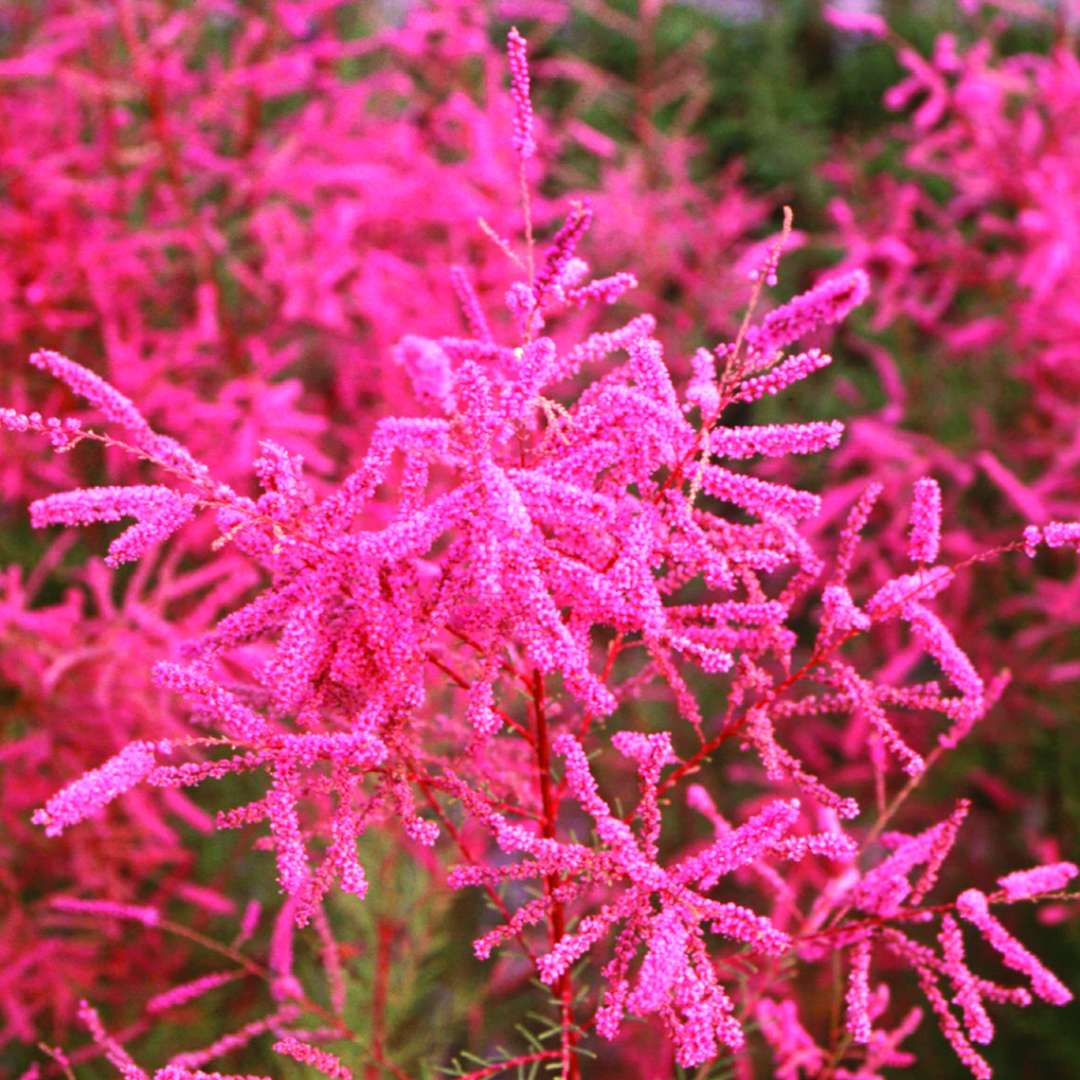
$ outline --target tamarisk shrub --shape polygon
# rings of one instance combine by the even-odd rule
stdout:
[[[930,49],[918,48],[881,22],[869,30],[895,52],[904,76],[884,97],[898,118],[877,138],[829,163],[827,171],[838,192],[830,210],[849,265],[864,267],[874,283],[868,329],[847,339],[875,365],[887,401],[876,416],[857,419],[834,463],[845,482],[854,486],[872,460],[889,493],[905,491],[917,477],[931,473],[942,481],[947,526],[942,541],[946,559],[968,559],[986,542],[1007,543],[1025,522],[1040,529],[1077,516],[1075,344],[1075,192],[1080,173],[1080,146],[1076,138],[1077,62],[1065,12],[979,3],[962,7],[954,33],[940,35]],[[980,667],[1012,666],[1015,676],[1006,704],[991,720],[986,739],[1004,749],[999,767],[971,771],[978,790],[1002,810],[1025,805],[1021,841],[1032,853],[1061,857],[1049,825],[1067,782],[1036,780],[1074,752],[1046,733],[1072,722],[1077,670],[1075,561],[1046,550],[1033,563],[983,564],[953,595],[954,628]],[[895,528],[881,546],[898,547],[903,541]],[[1019,726],[1009,720],[1018,711],[1035,722]],[[893,511],[897,524],[904,519],[899,497]]]
[[[376,5],[271,3],[261,6],[128,0],[114,5],[15,5],[0,18],[0,82],[10,106],[0,130],[0,213],[9,255],[0,267],[0,347],[14,361],[0,366],[4,400],[22,412],[65,416],[65,426],[102,416],[134,420],[124,444],[50,457],[33,441],[0,432],[4,514],[19,561],[29,565],[20,504],[48,492],[103,482],[145,486],[151,432],[131,408],[114,416],[94,375],[69,369],[73,390],[52,379],[59,356],[42,351],[34,368],[15,361],[47,341],[103,376],[159,429],[177,434],[201,462],[246,495],[255,491],[249,467],[263,437],[302,457],[316,491],[367,445],[375,417],[417,411],[407,372],[420,333],[450,332],[511,284],[515,267],[489,238],[514,229],[518,165],[509,136],[514,108],[499,90],[505,59],[491,43],[484,6],[456,0],[411,5],[398,24]],[[83,992],[108,1014],[131,996],[113,972],[130,969],[128,946],[164,980],[175,972],[183,944],[154,933],[135,945],[129,935],[81,933],[47,906],[47,897],[81,890],[123,902],[183,903],[196,871],[188,830],[207,831],[214,805],[169,788],[164,805],[136,793],[73,834],[46,843],[27,817],[53,790],[132,741],[184,733],[180,700],[152,684],[150,670],[245,597],[256,581],[250,562],[227,544],[213,550],[212,521],[197,517],[127,576],[111,580],[87,544],[62,534],[32,571],[6,573],[0,622],[0,666],[16,703],[4,702],[5,763],[31,780],[3,788],[3,851],[13,893],[37,897],[42,911],[6,904],[0,946],[1,1039],[32,1045],[41,1031],[60,1041]],[[645,177],[588,128],[549,115],[533,124],[531,224],[541,235],[553,227],[556,203],[535,193],[596,180],[584,171],[564,175],[558,159],[569,140],[606,164],[604,178],[624,208],[650,205]],[[708,241],[738,251],[765,211],[730,178],[713,186],[725,229],[695,186],[680,181],[656,219],[675,237],[695,221],[694,251]],[[134,548],[161,535],[185,511],[186,496],[99,491],[94,514],[108,518],[146,498]],[[557,330],[571,345],[589,335],[599,304],[566,311]],[[204,932],[221,913],[218,900],[184,914]],[[738,293],[710,300],[711,316],[729,325]],[[660,280],[669,245],[651,244],[650,282]],[[249,882],[224,880],[218,872],[212,885],[246,899]],[[147,828],[133,834],[128,809],[134,807]],[[72,521],[92,511],[51,506]],[[626,255],[605,237],[614,264]]]
[[[165,1080],[211,1075],[202,1068],[268,1034],[276,1053],[336,1078],[352,1075],[348,1059],[399,1074],[380,1038],[357,1037],[324,904],[334,892],[361,903],[381,886],[361,854],[374,836],[386,836],[457,889],[484,889],[498,916],[475,926],[476,957],[551,988],[552,1028],[516,1052],[492,1051],[472,1077],[551,1061],[565,1077],[582,1076],[590,1052],[623,1075],[658,1074],[628,1029],[642,1021],[663,1036],[661,1075],[728,1057],[750,1076],[747,1041],[755,1024],[774,1054],[774,1075],[795,1075],[801,1061],[849,1078],[912,1062],[901,1046],[918,1015],[888,1016],[890,987],[910,971],[952,1048],[979,1078],[991,1072],[978,1050],[994,1034],[988,1006],[1068,1002],[1069,990],[1010,933],[997,907],[1058,895],[1078,871],[1064,862],[1018,872],[998,884],[942,881],[969,803],[914,831],[889,830],[930,766],[971,732],[999,697],[1007,676],[980,674],[936,609],[961,567],[938,563],[942,498],[932,478],[917,485],[906,552],[878,581],[852,572],[881,485],[865,485],[827,557],[809,539],[821,495],[747,470],[746,460],[816,454],[840,443],[840,423],[734,424],[730,410],[779,393],[830,363],[813,338],[867,299],[868,279],[859,269],[836,275],[754,320],[757,297],[777,276],[781,240],[762,256],[745,319],[733,339],[693,355],[691,378],[676,386],[649,314],[568,343],[551,335],[566,312],[620,303],[636,282],[628,270],[594,278],[581,252],[592,209],[580,199],[542,250],[533,234],[527,167],[536,148],[524,38],[509,34],[513,145],[521,176],[526,238],[493,237],[522,273],[508,288],[498,335],[465,270],[449,271],[469,329],[466,336],[411,335],[392,354],[417,394],[416,416],[379,418],[355,470],[325,493],[307,481],[302,456],[267,438],[253,464],[259,494],[245,494],[173,438],[155,432],[130,398],[69,358],[38,351],[33,361],[93,405],[108,429],[10,409],[0,413],[6,429],[43,435],[64,454],[100,444],[155,466],[154,482],[79,488],[37,499],[30,510],[35,526],[130,521],[108,547],[110,566],[151,559],[207,520],[217,530],[204,564],[247,562],[259,582],[247,602],[217,595],[228,611],[156,664],[157,686],[186,712],[189,728],[139,737],[45,800],[32,817],[50,835],[65,835],[151,787],[167,792],[259,775],[260,794],[217,815],[218,828],[260,827],[282,893],[266,965],[227,945],[215,949],[233,962],[147,1002],[150,1015],[230,989],[242,970],[267,984],[269,1011],[202,1049],[179,1052],[152,1074]],[[151,908],[103,895],[53,901],[59,911],[130,921],[181,937],[186,930]],[[903,636],[936,676],[897,682],[886,656],[857,668],[845,647]],[[313,1000],[290,966],[294,939],[306,933],[323,942],[331,1008]],[[125,1078],[149,1076],[88,1001],[79,1010],[94,1045]],[[841,975],[846,1014],[839,1028],[816,1038],[812,995]],[[1023,981],[1014,986],[971,971],[963,950],[978,935]],[[1014,543],[1075,546],[1080,527],[1061,522]],[[702,839],[673,838],[666,824],[685,807],[700,817]],[[638,791],[629,811],[618,793]]]

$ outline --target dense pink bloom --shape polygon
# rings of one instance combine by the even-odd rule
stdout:
[[[823,325],[833,325],[843,320],[850,311],[865,301],[869,293],[869,280],[863,271],[856,271],[827,279],[806,293],[775,309],[764,317],[760,326],[749,333],[747,339],[750,348],[764,357],[772,356],[778,351],[798,341],[811,331]]]
[[[944,915],[942,921],[939,937],[945,962],[945,971],[953,985],[955,1002],[962,1010],[965,1025],[974,1043],[987,1044],[992,1040],[994,1029],[981,999],[981,990],[978,980],[966,966],[962,934],[956,922],[950,915]]]
[[[120,1043],[106,1031],[98,1013],[89,1003],[84,1000],[79,1004],[79,1018],[90,1034],[94,1042],[102,1048],[107,1059],[124,1080],[147,1080],[147,1074],[139,1067]]]
[[[743,407],[786,390],[831,362],[814,342],[869,298],[869,276],[852,264],[775,307],[760,297],[796,237],[787,212],[779,235],[743,245],[765,210],[751,199],[717,200],[689,184],[687,141],[662,140],[669,186],[639,192],[633,169],[600,168],[604,190],[559,201],[531,196],[552,144],[573,136],[533,115],[525,38],[509,32],[510,92],[478,6],[446,0],[366,39],[336,33],[334,5],[280,5],[235,30],[207,71],[189,63],[206,13],[120,6],[28,49],[21,72],[62,71],[58,85],[90,87],[86,122],[104,133],[30,169],[46,125],[30,94],[4,160],[37,182],[69,226],[64,235],[37,234],[36,202],[0,206],[53,271],[33,286],[55,329],[105,375],[52,351],[33,351],[32,366],[55,379],[47,411],[84,410],[66,420],[29,411],[29,383],[13,373],[5,432],[44,435],[63,465],[37,463],[17,483],[36,527],[135,521],[110,545],[105,565],[137,564],[117,581],[81,554],[66,598],[39,602],[44,582],[80,541],[53,538],[37,570],[3,578],[0,664],[33,706],[26,732],[5,749],[29,777],[28,791],[4,795],[21,877],[32,877],[43,833],[65,845],[32,910],[5,914],[4,939],[33,942],[0,977],[1,1038],[33,1042],[39,1016],[94,978],[131,1025],[111,1036],[89,1003],[76,1006],[96,1048],[126,1080],[214,1078],[217,1059],[263,1045],[338,1080],[361,1047],[366,1068],[387,1071],[386,1006],[398,951],[411,947],[394,882],[408,876],[418,910],[443,887],[483,890],[497,914],[476,920],[473,947],[499,1000],[534,974],[551,992],[555,1041],[481,1069],[550,1064],[577,1080],[581,1045],[598,1034],[624,1073],[700,1067],[745,1048],[757,1023],[784,1080],[830,1067],[838,1080],[866,1080],[914,1060],[901,1046],[919,1021],[918,1009],[885,1023],[894,968],[911,968],[948,1042],[977,1077],[988,1076],[989,1003],[1025,1005],[1031,994],[978,976],[967,965],[960,915],[1049,1003],[1065,1004],[1070,991],[991,914],[991,905],[1060,890],[1077,871],[1061,862],[999,878],[1002,893],[942,893],[973,801],[907,803],[922,775],[984,719],[1004,689],[973,635],[955,632],[951,603],[967,568],[938,556],[968,550],[945,527],[946,457],[907,458],[895,485],[888,420],[748,422]],[[706,232],[733,207],[717,236],[752,308],[739,325],[730,299],[697,321],[693,302],[654,295],[671,268],[650,249],[639,273],[624,269],[628,209],[668,239],[690,221]],[[170,1009],[213,1010],[224,999],[239,1005],[154,1073],[127,1049]],[[894,105],[926,93],[915,123],[929,133],[941,119],[957,58],[942,45],[932,64],[907,50]],[[825,987],[846,962],[846,1035],[820,1046],[798,1000]],[[121,932],[147,939],[146,1000],[126,1001],[99,974],[107,948],[130,971],[141,962]],[[188,838],[237,829],[234,863],[201,882]],[[1000,547],[1076,547],[1076,524],[1044,516]],[[804,487],[800,459],[832,450],[859,475]],[[0,336],[19,347],[42,332],[0,288]],[[371,962],[372,1008],[346,1009],[352,958]],[[169,955],[168,935],[225,957],[212,971]],[[88,174],[102,176],[81,237],[71,199]],[[631,1015],[652,1026],[655,1060],[635,1049]],[[912,507],[881,533],[872,515],[908,495]],[[99,951],[61,932],[85,924],[110,939]],[[489,1039],[483,998],[468,1007],[476,1038]],[[145,203],[146,229],[132,235],[127,219]],[[254,901],[247,848],[265,880]],[[97,38],[123,41],[122,68]],[[120,77],[133,106],[104,93]],[[672,279],[688,290],[698,273],[685,265]],[[636,290],[657,314],[627,311]],[[348,1025],[370,1011],[370,1039]],[[355,939],[374,922],[371,955]],[[470,93],[479,78],[492,115]]]
[[[194,497],[177,494],[165,487],[149,486],[136,487],[84,489],[46,497],[32,504],[31,516],[35,527],[60,524],[67,525],[83,525],[95,522],[111,522],[134,516],[138,522],[111,544],[106,561],[112,567],[144,557],[152,545],[159,544],[191,519],[195,504]]]
[[[884,916],[894,914],[907,902],[917,904],[932,888],[941,866],[955,842],[957,834],[969,809],[968,802],[960,801],[952,814],[942,822],[913,837],[886,834],[892,854],[863,876],[855,892],[855,901],[863,910]],[[910,873],[919,866],[925,867],[913,888],[909,878]]]
[[[812,349],[784,360],[766,373],[746,379],[737,390],[734,401],[750,402],[767,395],[774,395],[781,392],[794,383],[803,379],[831,363],[831,357],[817,349]]]
[[[559,890],[564,901],[578,896],[584,887],[572,878],[625,879],[626,889],[616,901],[583,918],[575,931],[562,937],[539,963],[541,979],[552,984],[617,924],[622,924],[614,948],[614,959],[603,969],[608,985],[596,1016],[597,1030],[610,1039],[618,1034],[624,1012],[661,1014],[672,1033],[679,1062],[685,1066],[698,1065],[716,1055],[719,1044],[739,1048],[745,1040],[729,999],[708,963],[701,923],[708,922],[711,932],[744,942],[752,951],[774,956],[789,946],[788,936],[742,905],[712,901],[705,896],[723,876],[753,862],[766,852],[794,859],[818,850],[835,859],[851,858],[854,848],[845,837],[792,838],[788,835],[799,815],[798,803],[775,803],[738,828],[727,832],[702,851],[664,870],[655,862],[660,823],[655,794],[663,766],[673,760],[668,736],[619,732],[613,740],[620,751],[637,762],[642,795],[637,811],[643,829],[637,837],[626,823],[614,817],[601,797],[580,745],[570,734],[558,737],[554,749],[566,758],[567,782],[577,801],[591,816],[604,849],[596,852],[576,844],[553,844],[493,816],[490,820],[502,849],[524,851],[533,861],[507,867],[507,878],[553,874],[570,878]],[[506,926],[477,942],[478,955],[487,956],[493,944],[544,916],[544,907],[529,903]],[[459,867],[452,882],[459,886],[500,878],[499,872]],[[641,947],[646,954],[635,976],[630,976],[630,965]]]

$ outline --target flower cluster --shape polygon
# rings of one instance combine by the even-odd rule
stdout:
[[[163,978],[122,1031],[66,987],[92,1046],[126,1080],[203,1080],[221,1060],[293,1060],[335,1080],[348,1080],[351,1062],[400,1076],[385,1027],[402,913],[391,910],[396,867],[443,889],[483,891],[496,916],[473,912],[472,952],[489,970],[488,1002],[536,977],[551,994],[549,1031],[470,1075],[547,1062],[579,1080],[587,1052],[608,1054],[624,1076],[742,1060],[759,1029],[781,1078],[828,1074],[862,1080],[915,1060],[902,1045],[920,1021],[920,1009],[892,1010],[909,971],[957,1057],[982,1079],[993,1006],[1069,1002],[1068,987],[1008,930],[1001,906],[1061,896],[1078,870],[1057,858],[1004,876],[988,891],[950,872],[971,800],[919,825],[909,799],[932,766],[977,730],[1007,686],[955,637],[939,598],[965,575],[951,562],[942,485],[925,470],[912,479],[906,539],[866,555],[876,505],[899,497],[875,478],[819,491],[798,480],[801,461],[840,447],[846,427],[836,420],[753,423],[755,403],[789,390],[831,363],[823,338],[870,298],[870,278],[853,265],[760,312],[793,236],[790,220],[749,252],[748,310],[726,339],[681,357],[683,328],[628,308],[645,275],[590,263],[590,227],[606,198],[533,199],[546,133],[532,109],[526,38],[511,29],[501,144],[438,199],[434,168],[408,169],[419,129],[392,117],[356,132],[411,83],[388,68],[370,81],[335,81],[332,69],[377,47],[319,29],[334,5],[274,5],[274,19],[254,19],[216,94],[200,97],[166,61],[169,44],[200,32],[185,11],[159,25],[124,2],[93,29],[124,39],[156,144],[151,219],[180,222],[182,275],[193,275],[196,329],[147,320],[143,295],[90,276],[112,357],[146,357],[105,377],[54,351],[35,351],[31,363],[90,406],[76,421],[30,410],[20,382],[0,420],[12,435],[44,434],[71,472],[35,471],[29,519],[36,528],[127,524],[79,575],[97,610],[73,591],[61,607],[34,608],[35,593],[76,542],[65,528],[27,584],[13,571],[3,596],[0,655],[51,722],[4,750],[29,769],[84,708],[97,755],[63,754],[66,787],[34,793],[33,822],[80,866],[77,837],[141,836],[102,871],[57,871],[40,906],[58,927],[149,936]],[[442,51],[451,68],[497,70],[469,4],[447,3],[413,13],[406,29],[374,39],[400,57]],[[371,415],[351,424],[290,379],[256,391],[246,355],[264,375],[281,375],[307,353],[309,321],[333,332],[331,398],[350,402],[388,382]],[[232,852],[274,868],[272,917],[227,869],[206,885],[185,855],[184,833],[237,835]],[[146,1070],[127,1045],[228,994],[238,1005],[208,1042]],[[354,1031],[341,914],[375,910],[369,1029]],[[196,430],[189,446],[157,430],[158,419],[198,401],[219,355],[236,367],[217,418],[236,438]],[[475,102],[451,88],[429,106],[432,131],[493,138]],[[803,1021],[806,992],[831,986],[845,1010],[845,1029],[824,1046]],[[1077,547],[1080,524],[1039,519],[994,550]],[[16,985],[22,971],[0,977],[4,1030],[29,1041],[35,1021]],[[964,932],[977,932],[1024,985],[1003,985],[971,970]],[[287,140],[260,137],[271,84],[301,101]],[[379,362],[355,364],[348,332],[362,296]],[[469,239],[431,284],[430,234],[444,228]],[[247,118],[234,171],[229,140],[207,142],[239,100]],[[236,212],[260,253],[253,263],[233,259],[225,235]],[[199,106],[188,143],[163,102],[186,91]],[[379,186],[403,201],[383,218],[349,186]],[[212,969],[173,960],[165,938],[215,953]],[[255,332],[254,299],[287,312],[273,334]],[[485,218],[476,228],[440,216],[457,195]],[[660,1034],[655,1060],[634,1043],[632,1016]],[[41,936],[29,962],[46,967],[62,936]],[[117,599],[105,569],[132,562],[131,580]],[[209,193],[224,176],[240,206],[218,205]],[[120,475],[99,487],[100,469],[75,465],[90,454]],[[379,225],[401,220],[409,235],[380,241]],[[348,244],[361,232],[375,237],[362,258]],[[437,63],[415,78],[420,86],[444,76]],[[377,289],[341,283],[386,275]],[[37,1011],[43,979],[27,975]],[[230,303],[231,280],[253,297]],[[158,260],[173,255],[164,226]],[[888,828],[908,813],[912,832]]]

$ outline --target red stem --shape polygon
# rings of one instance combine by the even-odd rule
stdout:
[[[381,1068],[385,1063],[384,1053],[385,1019],[391,948],[395,931],[394,926],[386,919],[380,917],[377,921],[377,949],[371,1009],[372,1016],[371,1053],[373,1060],[365,1069],[367,1080],[379,1080]]]
[[[533,672],[532,701],[535,726],[535,743],[538,779],[542,816],[542,833],[545,838],[554,839],[556,831],[557,805],[551,773],[550,745],[546,714],[545,690],[543,676],[539,670]],[[571,975],[568,970],[561,977],[556,987],[556,992],[561,1002],[562,1039],[561,1044],[562,1074],[565,1080],[577,1080],[580,1074],[576,1057],[572,1053],[574,1038],[572,1011],[573,996]],[[565,913],[563,903],[554,896],[559,881],[555,875],[549,875],[545,880],[545,891],[548,897],[550,940],[553,947],[565,934]]]

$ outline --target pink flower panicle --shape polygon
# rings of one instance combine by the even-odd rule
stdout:
[[[687,409],[697,406],[700,410],[703,417],[710,417],[716,414],[720,407],[720,398],[717,385],[715,356],[707,349],[698,348],[690,359],[693,374],[685,392],[687,403]]]
[[[424,406],[452,407],[452,373],[450,357],[441,344],[407,334],[393,349],[391,354],[393,361],[407,373],[417,400]]]
[[[96,814],[114,799],[128,791],[146,779],[155,766],[154,745],[148,742],[133,742],[103,765],[89,772],[50,798],[43,808],[35,811],[32,819],[34,823],[45,827],[46,836],[58,836],[66,828]]]
[[[149,1013],[160,1013],[198,999],[213,990],[243,977],[245,972],[237,970],[210,973],[174,987],[169,990],[153,996],[147,1001],[146,1008]]]
[[[130,1055],[116,1039],[107,1032],[97,1011],[87,1001],[83,1000],[79,1002],[78,1013],[79,1019],[88,1030],[93,1041],[104,1053],[107,1060],[116,1068],[123,1080],[149,1080],[146,1072],[137,1065]]]
[[[133,438],[136,444],[141,447],[151,442],[154,434],[148,423],[132,401],[95,373],[55,351],[39,350],[30,356],[30,363],[37,368],[48,373],[66,385],[100,412],[105,419],[125,429]]]
[[[262,904],[256,900],[250,900],[245,906],[241,919],[240,925],[236,940],[237,945],[244,943],[252,937],[255,932],[262,914]]]
[[[851,666],[839,661],[831,661],[822,676],[823,681],[834,685],[847,696],[853,716],[868,723],[882,744],[897,761],[908,776],[919,776],[925,768],[925,760],[906,743],[888,716],[884,703],[889,697],[888,691],[859,676]],[[831,613],[832,625],[840,628],[845,625],[853,629],[865,629],[870,623],[868,617],[853,607],[849,612],[842,600],[840,609]],[[830,586],[825,592],[841,590],[842,586]]]
[[[940,1029],[959,1059],[978,1080],[992,1080],[992,1071],[987,1062],[974,1048],[969,1040],[969,1034],[950,1008],[950,1003],[943,993],[938,980],[941,972],[950,973],[960,984],[960,993],[965,1002],[970,985],[963,979],[955,965],[940,960],[932,949],[915,942],[893,928],[886,928],[880,936],[890,952],[913,967],[917,975],[921,990],[937,1017]],[[970,1003],[966,1016],[972,1017]],[[975,1029],[982,1033],[981,1026]]]
[[[112,568],[143,557],[152,546],[168,538],[192,518],[197,502],[195,496],[179,494],[163,486],[137,486],[81,489],[48,496],[33,503],[31,507],[31,522],[37,529],[50,525],[85,525],[97,522],[114,522],[132,516],[138,521],[111,543],[106,561]]]
[[[158,909],[148,906],[127,904],[104,900],[85,899],[65,896],[55,896],[50,899],[50,905],[53,909],[67,913],[92,915],[138,922],[150,928],[158,925],[161,917]]]
[[[953,846],[958,832],[970,808],[968,801],[960,799],[955,809],[945,820],[912,837],[888,833],[881,839],[894,849],[885,860],[864,874],[854,893],[855,904],[863,910],[882,917],[894,916],[904,903],[918,904],[931,889],[937,878],[940,868]],[[925,867],[914,887],[909,880],[910,873],[920,866]]]
[[[772,456],[801,455],[815,453],[838,446],[844,429],[843,423],[833,421],[801,424],[765,425],[716,429],[710,436],[710,448],[713,453],[733,459],[744,459],[759,455]]]
[[[998,885],[1004,892],[1008,901],[1018,901],[1032,898],[1044,893],[1050,893],[1062,890],[1080,871],[1075,864],[1068,862],[1059,862],[1040,866],[1025,870],[1014,871],[998,879]]]
[[[854,1042],[862,1044],[870,1043],[872,1034],[872,1023],[869,1011],[870,998],[869,975],[872,952],[871,938],[863,938],[852,948],[848,985],[845,998],[846,1006],[846,1026]]]
[[[450,268],[450,279],[470,335],[478,341],[495,344],[484,312],[468,274],[463,267],[455,265]]]
[[[961,1009],[965,1028],[973,1041],[982,1045],[989,1044],[993,1038],[994,1028],[982,1000],[983,987],[966,965],[962,933],[959,926],[950,914],[945,914],[942,918],[939,939],[944,960],[942,969],[953,985],[955,1002]]]
[[[823,1069],[828,1057],[799,1020],[796,1003],[791,998],[778,1001],[763,996],[757,1003],[754,1012],[754,1017],[760,1026],[765,1040],[774,1054],[777,1080],[799,1080],[804,1076],[811,1076]]]
[[[1072,547],[1080,551],[1080,522],[1052,522],[1044,526],[1029,525],[1025,529],[1023,535],[1025,553],[1033,557],[1039,546],[1044,545],[1050,548]]]
[[[181,695],[192,707],[197,722],[206,726],[213,722],[229,737],[241,744],[258,745],[271,738],[271,730],[263,717],[238,699],[235,694],[217,684],[198,666],[187,667],[168,661],[161,661],[153,668],[153,678],[157,685]]]
[[[592,280],[583,284],[561,289],[563,302],[574,307],[581,308],[593,303],[612,305],[622,298],[624,294],[638,287],[638,279],[633,273],[621,272],[606,277]]]
[[[941,536],[941,516],[942,506],[940,489],[936,481],[931,478],[922,478],[916,482],[911,512],[911,529],[908,552],[913,561],[923,564],[932,564],[937,560]]]
[[[273,1044],[273,1050],[310,1066],[332,1080],[352,1080],[352,1074],[334,1054],[310,1045],[291,1036],[286,1036]]]
[[[952,634],[938,615],[922,604],[913,602],[905,606],[902,615],[911,628],[914,637],[937,663],[944,673],[968,701],[974,704],[983,701],[985,694],[985,685],[968,656],[960,648]]]
[[[511,74],[511,95],[514,111],[513,148],[523,162],[532,157],[536,149],[533,131],[534,120],[530,95],[530,81],[526,39],[512,26],[507,37],[507,51]]]
[[[581,275],[587,271],[587,265],[575,257],[578,246],[591,223],[593,214],[591,202],[587,199],[579,199],[573,203],[566,220],[554,236],[546,253],[543,264],[537,273],[531,296],[532,308],[538,309],[551,299],[565,294],[568,274],[572,275],[573,286]]]
[[[878,500],[882,494],[883,488],[879,482],[873,481],[866,486],[850,509],[840,536],[837,552],[833,580],[836,585],[844,585],[848,579],[862,533]]]
[[[94,1042],[104,1053],[107,1060],[116,1068],[123,1080],[149,1080],[149,1076],[132,1058],[119,1042],[107,1032],[96,1009],[84,1000],[79,1003],[78,1014],[80,1020],[88,1030]],[[186,1055],[180,1055],[168,1064],[154,1072],[152,1080],[270,1080],[266,1077],[255,1074],[225,1074],[214,1071],[209,1072],[201,1070],[196,1064],[185,1063],[181,1060]],[[242,1045],[242,1043],[229,1042],[228,1036],[210,1048],[215,1052],[204,1058],[206,1060]],[[258,1021],[247,1028],[255,1029],[251,1038],[265,1030],[265,1021]],[[280,1013],[274,1017],[275,1022],[284,1019]]]
[[[796,383],[829,365],[833,358],[819,349],[811,349],[805,352],[797,354],[782,361],[764,373],[743,379],[732,400],[739,402],[750,403],[766,396],[774,396]]]
[[[756,1005],[754,1015],[772,1052],[776,1080],[797,1080],[818,1074],[830,1058],[799,1021],[795,1000],[774,1001],[770,998],[761,998]],[[892,1030],[874,1026],[889,1007],[889,989],[882,983],[867,997],[866,1014],[870,1027],[869,1042],[862,1047],[859,1067],[852,1068],[838,1067],[836,1071],[837,1080],[876,1080],[886,1068],[907,1068],[915,1064],[915,1055],[901,1049],[901,1044],[919,1025],[922,1019],[921,1009],[910,1009]]]
[[[123,428],[135,447],[161,463],[185,475],[192,480],[205,480],[208,471],[194,459],[188,451],[173,439],[154,432],[144,417],[131,400],[95,373],[55,351],[39,350],[31,355],[30,363],[66,384],[73,392],[82,397],[101,413],[106,420]],[[56,440],[64,438],[52,429],[49,433],[58,449],[66,449]]]
[[[821,635],[824,640],[839,634],[844,634],[856,630],[867,630],[872,624],[870,617],[860,610],[846,587],[839,584],[825,586],[822,593],[822,616]]]
[[[1042,531],[1040,527],[1035,525],[1027,525],[1023,531],[1023,542],[1025,554],[1030,558],[1034,558],[1037,553],[1039,546],[1043,543]]]
[[[869,294],[869,281],[864,271],[856,270],[826,280],[809,291],[778,307],[764,317],[759,327],[752,328],[747,335],[747,346],[756,354],[763,357],[771,357],[781,350],[820,328],[840,322],[856,307],[863,303]]]
[[[716,465],[706,465],[702,471],[702,490],[714,497],[741,507],[748,512],[763,518],[775,517],[792,523],[816,516],[820,510],[820,498],[814,494],[783,484],[762,480],[756,477],[735,473]]]
[[[34,412],[27,414],[5,407],[0,409],[0,428],[17,433],[33,432],[46,435],[56,452],[65,452],[77,444],[84,434],[81,422],[76,418],[43,418],[40,413]]]
[[[1066,986],[1032,954],[1014,938],[990,912],[986,896],[977,889],[968,889],[957,898],[957,911],[964,919],[981,932],[986,941],[998,952],[1006,966],[1028,976],[1032,991],[1046,1002],[1057,1005],[1065,1005],[1072,1001],[1073,996]]]
[[[823,14],[826,21],[832,26],[842,31],[868,35],[875,38],[884,38],[888,32],[888,25],[880,15],[870,11],[857,10],[834,4],[824,6]]]
[[[761,282],[770,287],[775,287],[778,283],[778,271],[781,258],[786,243],[790,237],[792,219],[790,208],[785,208],[785,217],[783,229],[779,235],[764,242],[765,254],[759,265],[750,270],[748,276],[749,280],[753,282]]]
[[[775,725],[766,707],[753,707],[748,713],[745,728],[746,739],[757,751],[767,778],[776,782],[787,780],[820,805],[836,812],[841,818],[851,819],[859,815],[859,805],[855,799],[839,795],[806,768],[800,759],[778,743],[775,734]]]

